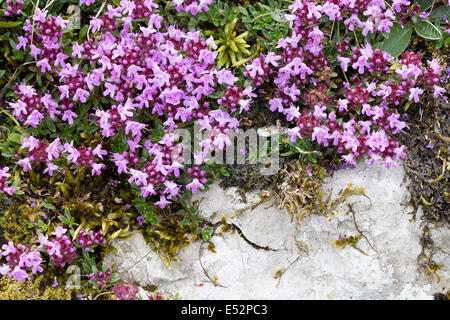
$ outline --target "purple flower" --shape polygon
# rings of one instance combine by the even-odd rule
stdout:
[[[60,167],[59,167],[53,163],[51,162],[47,162],[47,168],[42,172],[47,173],[51,176],[53,176],[53,175],[55,171],[59,171]]]
[[[424,93],[424,90],[423,90],[419,88],[412,88],[408,91],[410,92],[409,101],[413,100],[414,98],[414,102],[417,103],[420,101],[420,97],[418,96]]]
[[[187,189],[192,191],[192,193],[197,193],[198,191],[198,189],[200,189],[204,190],[206,188],[200,182],[198,179],[199,178],[194,178],[192,182],[186,186]]]
[[[154,204],[158,206],[162,209],[163,209],[172,202],[168,201],[167,200],[165,196],[161,195],[159,201],[154,203]]]
[[[302,139],[302,137],[300,133],[300,128],[298,127],[293,127],[295,128],[288,129],[288,135],[290,136],[290,140],[291,142],[295,142],[298,139]]]
[[[45,150],[47,152],[48,160],[51,161],[59,157],[59,152],[63,150],[64,149],[61,144],[60,141],[59,137],[58,137],[51,143],[49,145]]]
[[[41,67],[41,72],[44,73],[51,70],[51,67],[47,58],[44,58],[44,59],[37,61],[36,64],[37,67]]]
[[[226,69],[222,69],[216,73],[217,79],[219,84],[223,84],[224,83],[228,85],[233,85],[238,79],[238,78],[234,76],[230,70]]]
[[[106,167],[106,165],[102,163],[93,163],[91,167],[92,167],[91,174],[92,176],[96,175],[100,175],[101,174],[101,170],[105,167]]]
[[[328,146],[329,142],[328,143],[329,128],[325,127],[315,127],[312,135],[312,139],[314,142],[314,140],[318,142],[318,143],[322,143],[326,148]]]

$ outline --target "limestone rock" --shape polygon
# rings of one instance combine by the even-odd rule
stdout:
[[[351,197],[347,200],[354,207],[356,224],[370,242],[363,238],[356,244],[360,251],[349,246],[339,250],[327,241],[336,240],[339,234],[354,235],[359,234],[345,203],[338,208],[341,214],[329,220],[322,216],[314,216],[306,219],[302,225],[292,221],[287,212],[278,210],[268,201],[251,210],[244,211],[232,219],[236,212],[250,206],[259,200],[258,192],[246,194],[246,204],[235,188],[224,190],[215,182],[207,192],[196,194],[193,200],[202,200],[199,209],[202,218],[214,223],[219,222],[223,214],[228,222],[238,226],[244,237],[238,232],[221,234],[217,231],[212,238],[217,254],[207,250],[207,244],[199,241],[181,249],[179,255],[181,263],[173,265],[172,270],[168,270],[155,253],[148,254],[149,249],[140,233],[129,239],[114,241],[119,254],[112,254],[105,259],[110,264],[115,263],[119,270],[125,270],[145,255],[149,255],[125,274],[141,285],[154,285],[164,292],[171,294],[177,293],[185,299],[432,299],[432,293],[449,289],[449,273],[447,268],[440,272],[441,281],[438,285],[433,278],[423,276],[417,272],[417,257],[420,251],[420,223],[410,221],[408,204],[409,196],[402,166],[389,169],[379,166],[370,166],[362,164],[358,168],[339,171],[326,179],[323,188],[325,193],[335,196],[351,181],[354,186],[365,187],[372,204],[364,197]],[[434,230],[434,236],[441,246],[448,248],[450,234],[448,230]],[[275,279],[274,274],[280,270],[284,271],[282,277]],[[448,263],[448,255],[441,254],[440,259]]]

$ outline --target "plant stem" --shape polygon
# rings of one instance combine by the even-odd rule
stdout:
[[[331,41],[332,37],[335,25],[336,20],[333,20],[333,21],[330,33],[330,39]]]
[[[39,0],[37,0],[34,10],[34,13],[32,19],[33,20],[32,25],[31,39],[30,44],[30,49],[33,44],[34,32],[35,21],[34,18],[33,18],[36,13],[36,11],[39,5]]]
[[[291,10],[286,8],[284,9],[279,9],[269,12],[263,14],[256,17],[252,19],[252,23],[253,22],[258,19],[265,16],[269,15],[276,12],[282,12]]]
[[[29,62],[23,63],[23,64],[17,67],[15,71],[11,77],[8,81],[6,85],[0,90],[0,99],[2,96],[2,94],[10,84],[15,78],[16,75],[18,71],[21,67],[27,65],[36,63],[34,62],[36,61],[31,61]]]
[[[101,12],[104,8],[107,2],[108,1],[104,1],[99,9],[99,10],[96,15],[95,18],[99,18],[97,17],[99,16]],[[89,41],[89,35],[92,25],[90,25],[87,32],[87,38]]]
[[[355,38],[358,48],[361,48],[357,35],[355,30],[353,30],[353,31]]]
[[[20,124],[15,117],[14,117],[7,111],[1,107],[0,108],[0,112],[4,113],[6,115],[13,120],[13,121],[16,125],[17,126],[17,130],[21,133],[25,135],[27,134],[25,130],[22,128]]]

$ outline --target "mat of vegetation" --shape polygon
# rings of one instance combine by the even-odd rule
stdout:
[[[112,249],[111,239],[130,237],[129,231],[139,230],[167,265],[176,260],[179,249],[198,239],[209,240],[214,228],[200,219],[195,206],[188,201],[193,193],[202,192],[214,179],[223,179],[223,186],[268,189],[291,214],[300,220],[311,214],[324,214],[331,206],[321,200],[320,185],[328,171],[357,166],[361,161],[378,162],[389,168],[404,163],[410,176],[414,205],[424,207],[424,251],[419,260],[425,273],[436,273],[440,267],[432,261],[434,247],[428,231],[432,226],[449,227],[448,158],[448,102],[449,74],[448,57],[450,8],[448,1],[428,0],[296,0],[292,1],[152,0],[0,0],[0,284],[0,299],[137,299],[137,287],[121,278],[120,274],[102,264],[102,258]],[[280,132],[278,149],[247,144],[235,156],[243,155],[248,164],[217,163],[217,155],[234,144],[232,135],[235,131],[271,127]],[[271,175],[261,174],[261,155],[279,154],[280,171]],[[186,162],[187,148],[179,131],[194,133],[196,127],[202,132]],[[156,293],[150,299],[177,299]]]

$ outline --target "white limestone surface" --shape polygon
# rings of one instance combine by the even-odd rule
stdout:
[[[181,262],[173,264],[171,270],[167,269],[156,254],[147,246],[141,234],[137,233],[129,239],[115,240],[114,245],[119,252],[111,254],[104,259],[106,264],[115,266],[119,272],[125,272],[128,279],[142,286],[156,286],[167,295],[179,294],[183,299],[432,299],[432,293],[449,290],[449,244],[450,234],[448,230],[436,230],[433,235],[443,250],[436,257],[446,268],[440,272],[441,280],[439,284],[434,278],[422,276],[417,270],[417,257],[420,251],[419,237],[420,233],[419,223],[410,221],[409,195],[402,167],[387,169],[381,166],[370,166],[362,164],[357,168],[338,171],[323,184],[324,192],[336,196],[350,181],[355,186],[364,187],[372,202],[372,207],[366,198],[353,196],[347,200],[354,206],[358,228],[367,236],[374,250],[364,238],[356,245],[361,251],[351,247],[337,249],[327,240],[336,240],[340,233],[349,236],[358,234],[351,214],[346,214],[347,208],[345,204],[339,207],[341,214],[329,220],[321,216],[308,217],[301,226],[292,220],[287,212],[278,210],[268,201],[231,219],[237,211],[250,206],[259,200],[258,192],[246,195],[246,204],[233,187],[225,191],[215,182],[207,192],[196,194],[193,200],[201,200],[199,210],[202,217],[213,223],[219,222],[223,214],[228,222],[238,226],[242,233],[237,232],[221,234],[220,227],[211,239],[216,248],[216,253],[207,250],[207,244],[198,241],[182,249],[179,254]],[[275,279],[273,274],[280,269],[284,271],[282,278]]]

